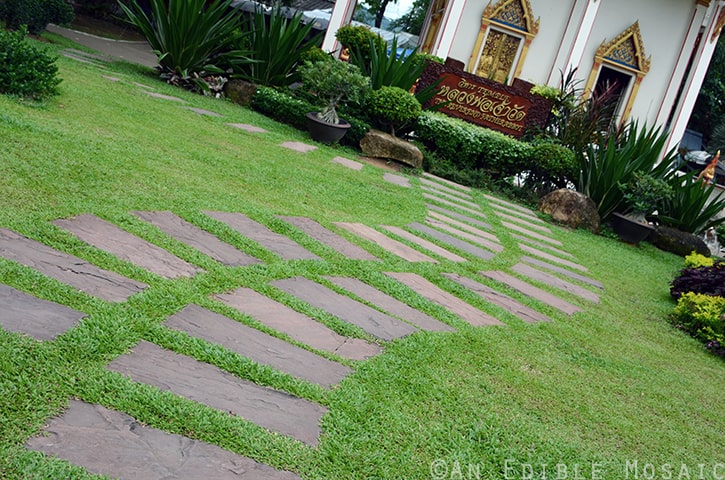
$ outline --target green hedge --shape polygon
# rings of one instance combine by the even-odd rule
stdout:
[[[74,12],[72,6],[64,0],[2,0],[0,3],[0,20],[4,21],[6,28],[16,30],[25,24],[30,34],[37,35],[47,28],[48,23],[63,24],[67,24],[73,21],[74,17]]]

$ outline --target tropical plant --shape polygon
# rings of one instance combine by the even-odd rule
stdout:
[[[725,196],[721,193],[715,194],[716,188],[715,184],[709,184],[690,176],[681,177],[677,176],[672,176],[669,181],[673,188],[673,195],[663,203],[657,217],[661,223],[687,232],[699,234],[711,227],[717,227],[725,222],[725,217],[719,219],[715,216],[725,209]]]
[[[64,0],[2,0],[0,3],[0,20],[5,21],[5,27],[14,30],[20,29],[24,24],[30,34],[37,35],[47,28],[48,23],[63,24],[67,24],[73,21],[74,17],[74,12],[72,6]]]
[[[632,218],[643,223],[646,221],[645,217],[653,212],[667,200],[673,196],[673,188],[661,178],[656,178],[651,175],[638,170],[634,174],[632,179],[626,183],[619,183],[618,185],[623,194],[624,203],[627,207],[626,211]]]
[[[317,115],[319,119],[327,123],[339,124],[340,121],[336,110],[339,104],[349,102],[356,102],[364,98],[369,88],[369,79],[361,74],[359,68],[351,64],[338,61],[331,62],[325,61],[307,62],[298,69],[303,82],[303,86],[315,95],[323,104],[323,110]]]
[[[366,57],[367,53],[356,46],[350,46],[350,63],[359,67],[363,74],[371,78],[371,87],[376,90],[384,86],[395,86],[410,91],[416,83],[426,66],[426,62],[419,61],[415,49],[406,55],[397,55],[397,37],[393,37],[389,54],[387,44],[375,42],[373,39],[369,39],[369,61]]]
[[[397,87],[391,86],[384,86],[379,89],[371,92],[366,102],[369,110],[369,115],[372,120],[390,129],[390,134],[395,135],[397,130],[416,121],[422,111],[421,105],[415,97],[407,91]]]
[[[725,262],[721,261],[717,261],[710,266],[705,266],[685,268],[675,277],[671,283],[670,293],[673,298],[678,299],[684,294],[690,292],[714,296],[725,296]]]
[[[0,30],[0,65],[4,66],[0,70],[0,93],[15,95],[36,99],[57,94],[57,86],[61,81],[57,76],[58,69],[55,63],[56,58],[30,44],[27,40],[27,31],[25,27],[21,27],[21,29],[15,32]]]

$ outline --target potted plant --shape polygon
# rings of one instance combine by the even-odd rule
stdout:
[[[663,202],[672,197],[673,193],[672,187],[663,180],[641,172],[635,172],[632,180],[625,184],[619,183],[618,186],[623,195],[624,202],[627,207],[626,214],[614,213],[613,225],[615,232],[624,242],[636,244],[647,238],[654,229],[648,224],[646,216],[652,214]]]
[[[325,143],[333,143],[338,141],[350,127],[349,123],[339,118],[337,112],[338,105],[350,102],[359,101],[365,94],[369,87],[369,78],[362,75],[356,66],[336,60],[330,61],[305,62],[298,70],[304,87],[319,99],[323,107],[320,112],[311,112],[307,114],[309,128],[312,139]]]

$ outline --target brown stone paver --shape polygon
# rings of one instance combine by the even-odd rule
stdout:
[[[524,219],[520,217],[515,216],[502,213],[496,213],[501,218],[524,226],[528,229],[532,229],[547,234],[551,234],[553,233],[551,229],[543,225],[538,224]]]
[[[324,244],[347,258],[357,260],[368,260],[379,261],[379,259],[360,247],[350,242],[343,237],[327,229],[314,220],[304,217],[279,216],[277,217],[295,226],[314,239]]]
[[[359,171],[363,169],[364,165],[360,162],[343,157],[339,156],[335,156],[331,161],[333,162],[354,170]]]
[[[266,129],[253,125],[241,123],[227,123],[226,125],[239,129],[243,130],[249,133],[269,133]]]
[[[320,260],[320,257],[307,250],[289,238],[281,234],[274,232],[265,226],[251,219],[243,214],[234,212],[226,212],[204,211],[205,214],[215,219],[224,223],[242,235],[251,239],[280,256],[283,260],[309,259],[314,260]]]
[[[10,332],[26,334],[38,340],[53,340],[59,335],[71,328],[84,317],[85,313],[72,309],[54,302],[41,299],[6,285],[0,284],[0,326]]]
[[[264,428],[290,436],[311,445],[317,445],[320,432],[320,418],[326,413],[327,409],[315,403],[269,388],[257,385],[237,377],[217,367],[171,351],[142,340],[131,352],[115,359],[106,367],[111,370],[129,377],[134,381],[151,385],[219,410],[237,415]]]
[[[465,321],[474,326],[480,326],[503,325],[499,320],[477,309],[455,296],[445,291],[423,277],[415,273],[397,272],[385,272],[386,275],[404,284],[423,297],[445,308]]]
[[[498,243],[499,239],[493,234],[473,226],[432,210],[428,211],[429,218],[448,224],[455,227],[460,230],[464,230],[478,237],[481,237]]]
[[[570,253],[555,247],[549,244],[542,243],[535,240],[524,235],[520,235],[513,233],[509,232],[512,238],[521,241],[525,242],[540,249],[546,249],[554,253],[559,256],[562,256],[574,259],[574,255],[570,254]]]
[[[400,242],[395,240],[376,230],[366,225],[359,223],[337,222],[333,224],[356,235],[376,244],[385,250],[409,262],[425,262],[438,263],[438,261]]]
[[[351,298],[340,294],[318,283],[303,277],[297,277],[270,282],[271,285],[288,293],[347,322],[357,326],[374,336],[386,340],[390,340],[408,335],[418,331],[415,327],[389,316]]]
[[[177,240],[198,250],[202,253],[227,266],[245,266],[261,262],[259,260],[222,241],[214,235],[201,229],[169,211],[137,211],[132,213],[143,220],[150,223]]]
[[[151,91],[142,90],[143,93],[147,95],[152,97],[170,101],[173,101],[182,103],[186,103],[186,101],[180,98],[163,94]]]
[[[389,183],[403,187],[407,188],[411,188],[410,182],[408,178],[403,176],[385,172],[383,175],[383,180]]]
[[[559,258],[555,256],[526,245],[522,244],[518,244],[520,249],[525,252],[539,257],[577,270],[586,272],[589,270],[583,266],[568,260]]]
[[[601,289],[605,289],[602,283],[581,274],[569,270],[556,265],[551,264],[538,259],[523,255],[520,259],[524,262],[537,267],[544,268],[557,273]]]
[[[553,275],[543,272],[524,263],[519,263],[510,268],[515,272],[525,276],[531,279],[536,280],[571,293],[586,300],[596,303],[600,301],[599,296],[593,292],[577,285],[573,284]]]
[[[70,399],[69,407],[59,416],[52,418],[43,429],[43,435],[29,439],[25,447],[69,462],[86,469],[89,473],[125,480],[157,480],[161,479],[192,480],[207,479],[212,480],[300,480],[299,476],[291,472],[276,470],[269,466],[211,444],[146,426],[127,414],[100,406]]]
[[[525,322],[529,323],[533,323],[541,321],[550,321],[549,317],[521,303],[510,297],[472,279],[457,274],[449,273],[443,273],[445,277],[467,288],[480,296],[485,300],[506,310]]]
[[[494,236],[479,230],[479,232],[487,234],[486,237],[476,235],[467,231],[460,230],[446,223],[437,220],[433,218],[427,218],[426,221],[427,224],[453,234],[483,246],[490,250],[497,252],[502,252],[505,248],[496,241],[489,240],[489,236]]]
[[[484,194],[484,197],[490,201],[494,202],[507,208],[514,209],[526,214],[533,216],[535,216],[535,212],[532,210],[527,208],[507,201],[490,195],[488,194]]]
[[[108,75],[101,75],[102,77],[103,78],[112,82],[120,82],[121,80],[121,78],[116,77]]]
[[[491,230],[493,226],[476,218],[469,217],[469,216],[440,207],[436,205],[430,204],[426,204],[426,208],[430,211],[433,211],[444,215],[448,217],[454,218],[462,221],[466,223],[474,225],[483,228]]]
[[[427,172],[423,172],[423,177],[436,181],[436,182],[444,184],[448,186],[469,192],[472,190],[470,187],[459,184],[454,182],[434,175]]]
[[[206,116],[222,118],[224,116],[220,114],[212,111],[200,108],[192,107],[184,106],[186,107],[182,107],[195,113],[199,115]]]
[[[421,189],[425,192],[445,199],[454,203],[463,205],[467,207],[472,209],[477,210],[481,208],[478,204],[460,197],[460,196],[447,193],[447,192],[430,187],[426,185],[421,185]]]
[[[66,230],[73,234],[81,240],[95,247],[108,252],[123,260],[127,261],[165,278],[191,277],[202,270],[197,267],[175,256],[163,249],[91,214],[85,214],[69,219],[62,219],[52,222],[57,226]]]
[[[454,328],[406,304],[355,278],[326,276],[325,278],[340,287],[354,294],[360,298],[370,303],[375,305],[388,313],[413,324],[425,330],[434,331],[454,331]]]
[[[437,245],[398,227],[383,225],[382,227],[393,234],[417,245],[437,255],[454,262],[464,262],[468,260]]]
[[[242,356],[247,357],[260,364],[267,365],[301,379],[327,387],[338,383],[351,372],[349,368],[243,324],[223,315],[208,310],[196,305],[189,305],[167,319],[164,325],[168,328],[183,331],[191,336],[200,338],[212,343],[218,344]]]
[[[546,236],[523,227],[517,224],[505,221],[502,221],[502,225],[507,228],[542,241],[558,246],[564,246],[561,242],[555,239]]]
[[[280,144],[281,147],[287,148],[301,153],[305,153],[316,150],[319,147],[301,142],[287,141]]]
[[[525,295],[538,300],[559,310],[569,315],[581,311],[582,309],[551,294],[517,278],[503,271],[482,271],[478,273],[483,276],[502,283],[516,290]]]
[[[499,204],[494,202],[489,202],[489,206],[493,208],[497,214],[505,214],[510,217],[517,218],[537,223],[544,225],[547,225],[547,222],[536,216],[534,212],[528,213],[524,211],[504,205]]]
[[[466,207],[466,206],[453,202],[447,200],[438,196],[425,193],[422,194],[425,199],[432,201],[437,202],[443,205],[461,210],[471,215],[477,216],[481,218],[486,218],[486,215],[482,211]]]
[[[356,360],[362,360],[376,355],[382,352],[382,347],[376,344],[368,342],[362,339],[343,336],[311,318],[265,296],[249,288],[241,287],[231,292],[215,295],[217,299],[241,312],[250,316],[261,323],[288,335],[293,339],[316,349],[337,354],[341,357]]]
[[[72,286],[83,292],[110,302],[121,302],[127,300],[130,296],[143,290],[147,285],[128,278],[111,271],[103,270],[79,258],[51,248],[34,240],[29,239],[7,229],[0,229],[0,256],[27,266],[36,270],[45,275]]]
[[[427,178],[423,176],[419,178],[421,184],[434,189],[438,191],[457,196],[469,201],[473,201],[473,197],[468,193],[454,188],[451,188],[438,182],[432,181]]]
[[[417,222],[413,222],[408,225],[409,228],[422,232],[442,242],[476,257],[486,260],[490,260],[495,256],[494,253],[452,236]]]

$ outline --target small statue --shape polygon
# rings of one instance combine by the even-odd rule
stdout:
[[[712,183],[714,179],[717,165],[719,161],[720,155],[720,151],[719,149],[713,159],[698,176],[697,179],[698,181],[703,178],[705,179],[706,183]]]
[[[720,252],[720,246],[715,229],[711,226],[706,232],[704,237],[704,241],[713,256],[718,256]]]

